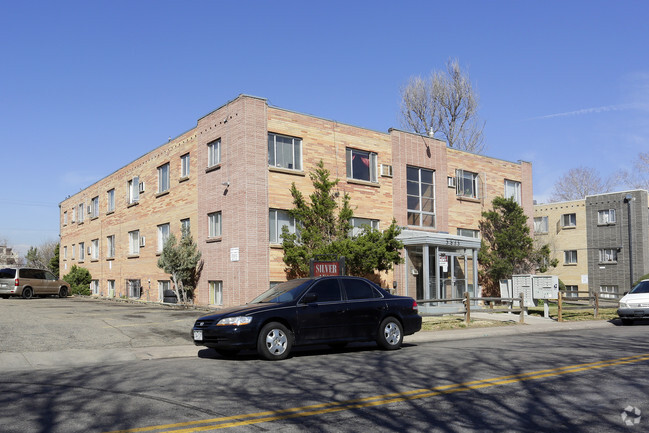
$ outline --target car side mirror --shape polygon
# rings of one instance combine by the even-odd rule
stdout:
[[[623,294],[624,297],[626,295],[630,292],[627,291],[626,290]]]
[[[317,302],[318,297],[317,293],[307,293],[302,299],[302,303],[307,304]]]

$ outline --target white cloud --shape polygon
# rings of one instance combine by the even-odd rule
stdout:
[[[546,115],[533,118],[530,120],[548,119],[583,115],[590,114],[597,114],[616,111],[639,110],[649,110],[649,104],[643,103],[631,103],[627,104],[622,104],[588,108],[565,112]]]

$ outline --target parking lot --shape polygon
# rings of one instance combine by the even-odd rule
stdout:
[[[117,300],[105,300],[82,297],[62,298],[47,297],[25,300],[20,298],[0,299],[0,352],[51,352],[78,349],[126,349],[169,346],[192,345],[190,330],[196,318],[207,313],[205,310],[187,309],[151,304],[134,303]]]

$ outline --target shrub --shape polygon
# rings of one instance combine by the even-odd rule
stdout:
[[[89,286],[92,278],[90,273],[87,269],[73,265],[69,273],[63,277],[63,280],[70,284],[70,288],[71,294],[87,295],[91,294]]]

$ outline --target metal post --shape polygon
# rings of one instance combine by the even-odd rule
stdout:
[[[465,316],[465,320],[467,325],[470,325],[471,320],[470,315],[470,294],[469,292],[465,292],[464,297],[465,309],[466,307]]]

